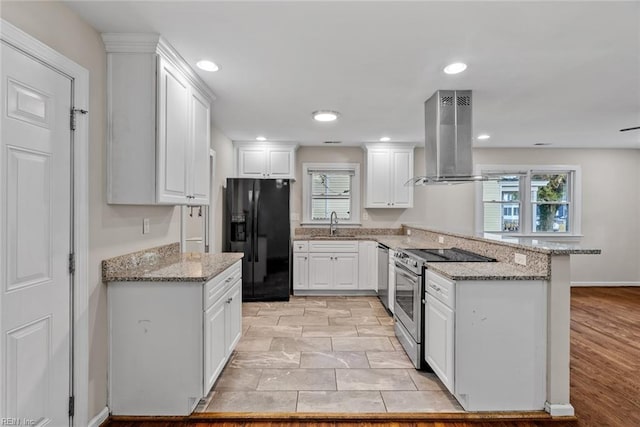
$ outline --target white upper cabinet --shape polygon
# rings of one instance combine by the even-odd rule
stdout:
[[[297,148],[297,144],[285,144],[281,143],[273,144],[263,144],[245,143],[235,142],[236,174],[237,177],[256,178],[268,178],[295,179],[295,152]]]
[[[211,91],[168,43],[157,34],[129,34],[107,33],[102,35],[107,53],[107,121],[108,125],[107,150],[107,202],[113,204],[128,204],[149,205],[158,204],[181,205],[200,205],[209,203],[209,180],[210,116],[212,100],[216,98]]]
[[[365,182],[366,189],[365,208],[413,208],[413,187],[403,185],[413,176],[414,154],[413,146],[403,145],[392,146],[371,144],[365,145],[366,155],[366,177]]]

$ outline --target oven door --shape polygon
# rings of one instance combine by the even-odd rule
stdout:
[[[421,320],[422,316],[421,303],[421,290],[422,276],[414,273],[410,271],[396,262],[395,267],[396,292],[395,295],[395,313],[397,318],[417,343],[421,343]]]

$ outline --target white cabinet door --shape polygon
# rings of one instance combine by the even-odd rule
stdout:
[[[226,363],[227,349],[225,344],[226,334],[225,310],[227,305],[226,301],[223,299],[213,305],[205,312],[204,321],[204,396],[208,393]]]
[[[371,208],[385,208],[390,207],[391,194],[390,179],[391,175],[389,154],[389,150],[370,150],[368,153],[366,192],[366,207]]]
[[[299,289],[307,289],[309,286],[309,262],[307,253],[294,253],[293,258],[293,286],[294,290]]]
[[[238,177],[244,177],[263,178],[266,174],[266,150],[262,147],[240,147],[238,150]]]
[[[334,289],[343,290],[354,289],[358,288],[358,253],[337,253],[332,255],[333,271],[333,285]]]
[[[267,152],[267,177],[272,178],[289,178],[293,177],[293,157],[294,153],[291,148],[269,148]]]
[[[158,101],[159,107],[158,115],[158,189],[157,200],[161,203],[171,203],[184,204],[187,199],[187,182],[186,163],[187,149],[189,142],[189,125],[188,121],[189,105],[189,86],[186,80],[176,68],[165,60],[160,57],[160,72]]]
[[[398,208],[408,208],[413,207],[413,186],[404,186],[408,180],[413,177],[413,150],[398,150],[391,153],[392,170],[393,172],[391,181],[392,191],[391,206]]]
[[[331,289],[333,286],[333,254],[327,253],[309,253],[309,281],[308,279],[309,289]]]
[[[428,293],[426,296],[425,327],[424,335],[425,343],[425,359],[440,379],[450,392],[454,393],[454,314],[452,309],[446,306]]]
[[[242,288],[242,281],[238,280],[228,292],[223,299],[226,305],[225,322],[225,334],[226,354],[228,358],[240,339],[242,332],[242,296],[241,292]]]
[[[188,172],[189,179],[188,196],[190,196],[188,202],[195,205],[209,204],[210,172],[209,174],[210,164],[209,156],[210,150],[210,126],[209,122],[210,114],[210,104],[206,97],[192,87],[190,92],[191,114],[191,130],[190,134],[191,144]]]

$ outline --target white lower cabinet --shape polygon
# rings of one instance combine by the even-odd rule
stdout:
[[[358,285],[358,253],[309,253],[309,284],[308,288],[311,290],[350,290],[357,289]]]
[[[425,359],[443,383],[467,411],[514,411],[543,410],[546,397],[546,281],[516,280],[452,281],[427,269],[426,276],[426,298],[424,339],[425,343]]]
[[[393,315],[395,307],[395,290],[396,286],[395,271],[395,264],[394,257],[395,253],[391,248],[389,251],[389,262],[388,275],[389,273],[388,282],[388,308]]]
[[[372,251],[371,256],[360,256],[361,253],[368,254],[364,247],[360,248],[359,244],[375,242],[341,241],[331,239],[327,240],[295,241],[293,247],[293,286],[294,294],[326,294],[331,292],[356,294],[360,292],[369,293],[377,288],[377,282],[373,288],[369,280],[376,281],[374,276],[367,275],[364,279],[359,275],[367,269],[367,265],[370,259],[376,260],[376,252]],[[369,266],[368,270],[375,269],[375,265]]]
[[[293,286],[294,290],[299,289],[308,289],[309,273],[309,266],[308,253],[293,253]]]
[[[454,355],[453,351],[454,343],[454,314],[453,310],[443,304],[431,295],[426,294],[425,323],[428,327],[428,335],[425,335],[426,339],[425,350],[425,358],[433,370],[450,392],[454,393]]]
[[[205,391],[210,390],[226,363],[241,336],[241,278],[215,303],[204,312],[204,347],[205,351],[204,364]]]
[[[109,348],[109,407],[113,415],[189,415],[202,397],[206,396],[228,360],[241,335],[241,261],[238,261],[214,278],[207,282],[108,282]]]
[[[358,290],[371,290],[377,292],[378,284],[378,270],[377,265],[378,261],[377,242],[373,241],[361,241],[359,244],[359,257],[358,262],[359,268],[358,281],[359,279]]]

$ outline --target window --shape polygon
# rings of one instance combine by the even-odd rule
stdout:
[[[477,217],[477,228],[484,232],[524,235],[559,235],[573,236],[580,234],[580,203],[579,178],[580,168],[576,166],[546,166],[530,167],[478,166],[479,172],[496,178],[490,181],[479,183]]]
[[[359,165],[350,163],[340,164],[336,163],[326,164],[319,164],[303,163],[303,224],[326,224],[330,222],[331,213],[335,211],[340,223],[355,224],[359,223]]]

